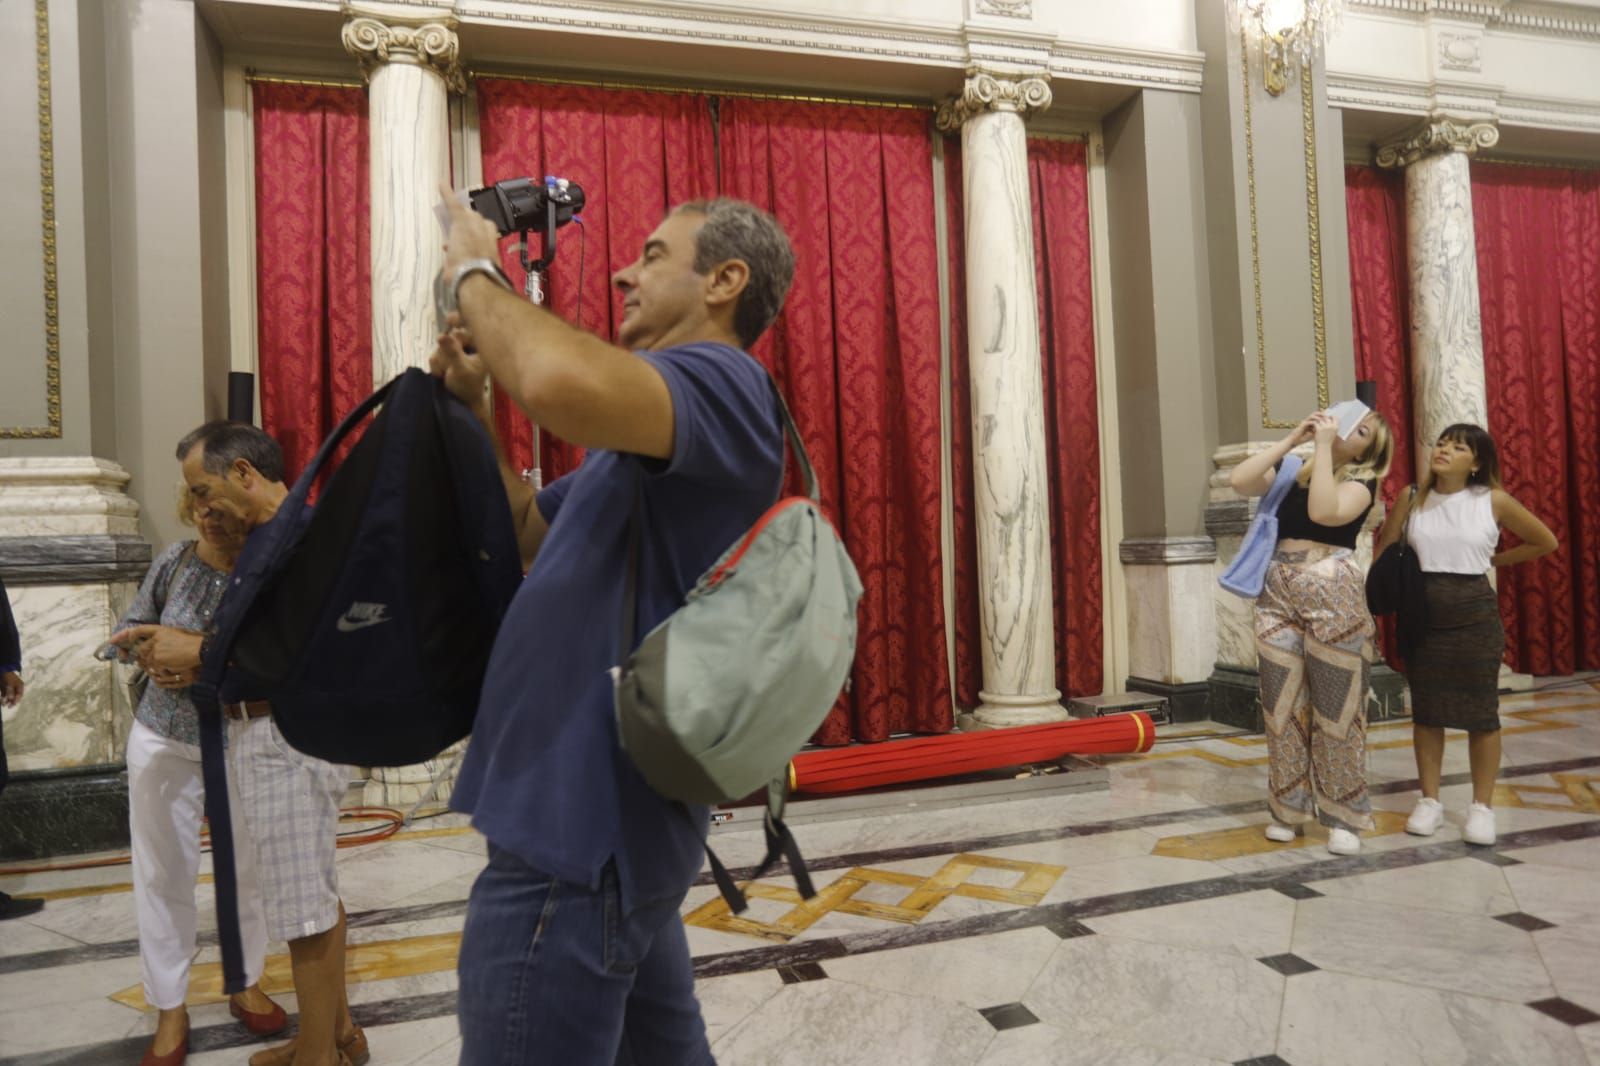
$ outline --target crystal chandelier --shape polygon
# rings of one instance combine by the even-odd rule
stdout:
[[[1276,96],[1284,92],[1288,84],[1288,75],[1297,65],[1309,66],[1325,41],[1337,28],[1343,7],[1343,0],[1228,0],[1229,14],[1252,40],[1259,40],[1265,62],[1265,85],[1269,94]]]

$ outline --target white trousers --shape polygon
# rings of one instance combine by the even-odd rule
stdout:
[[[133,888],[137,914],[145,998],[150,1005],[163,1011],[181,1007],[187,998],[190,966],[196,952],[196,885],[201,859],[201,827],[204,810],[204,791],[199,748],[163,737],[136,720],[128,739],[126,759],[129,777]],[[267,941],[266,928],[255,866],[255,847],[249,846],[240,806],[230,778],[230,811],[236,845],[239,916],[247,985],[257,983],[263,970]]]

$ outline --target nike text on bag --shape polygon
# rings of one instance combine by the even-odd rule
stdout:
[[[699,580],[682,605],[634,646],[642,481],[632,514],[620,649],[633,649],[616,672],[615,703],[621,744],[648,783],[664,796],[689,803],[714,804],[741,799],[768,786],[768,856],[754,877],[784,851],[806,896],[813,893],[781,817],[789,762],[816,731],[839,696],[852,665],[856,638],[856,610],[863,586],[841,540],[820,509],[815,475],[789,413],[774,385],[773,392],[805,481],[807,496],[780,499]],[[713,854],[712,869],[735,911],[744,903]]]
[[[1260,504],[1235,556],[1218,580],[1224,589],[1244,598],[1253,599],[1260,595],[1264,587],[1266,574],[1276,547],[1279,529],[1277,511],[1294,482],[1303,461],[1298,456],[1288,455],[1282,461],[1270,489]]]
[[[218,695],[225,679],[247,683],[253,697],[270,700],[274,721],[290,745],[333,763],[373,766],[404,765],[426,760],[469,733],[495,632],[522,578],[513,522],[491,441],[472,413],[425,372],[412,368],[383,387],[343,419],[293,486],[274,520],[253,533],[245,566],[235,572],[191,697],[200,712],[204,781],[215,859],[219,931],[227,991],[241,991],[243,979]],[[381,403],[382,409],[330,479],[308,519],[308,496],[341,442]]]

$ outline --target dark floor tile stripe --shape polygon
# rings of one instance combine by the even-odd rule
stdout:
[[[118,941],[8,956],[0,956],[0,975],[131,957],[138,954],[138,940],[133,938]],[[466,900],[453,901],[350,913],[347,917],[348,926],[355,929],[380,927],[386,925],[446,918],[465,914]],[[217,946],[218,938],[214,929],[197,934],[197,947],[203,949]]]
[[[1149,828],[1219,816],[1260,812],[1264,801],[1249,801],[1069,825],[989,837],[936,842],[899,848],[822,857],[807,862],[808,870],[816,872],[884,864],[940,855],[976,852],[1142,828]],[[138,951],[136,939],[103,944],[0,957],[0,975],[135,956]],[[464,915],[466,899],[357,912],[348,916],[350,928],[362,928]],[[1600,756],[1506,767],[1500,773],[1502,779],[1558,773],[1600,766]],[[1414,791],[1419,783],[1415,779],[1385,783],[1372,788],[1374,795]],[[1514,865],[1520,861],[1489,849],[1474,849],[1471,857],[1497,865]],[[1470,773],[1445,774],[1444,785],[1470,783]],[[741,867],[730,871],[736,880],[752,880],[755,867]],[[216,932],[200,934],[199,947],[216,946]],[[708,872],[697,879],[697,886],[712,883]],[[1272,885],[1279,890],[1292,895],[1295,889]]]
[[[701,956],[693,961],[697,979],[817,963],[837,958],[990,935],[1014,929],[1062,927],[1089,918],[1280,887],[1291,874],[1295,882],[1322,880],[1462,858],[1472,846],[1457,842],[1435,842],[1415,848],[1311,862],[1293,870],[1260,871],[941,922]],[[136,1061],[148,1039],[140,1037],[0,1059],[0,1066],[103,1066],[107,1063]],[[351,1007],[353,1016],[364,1028],[454,1015],[458,994],[450,991]],[[1600,820],[1501,834],[1499,847],[1516,848],[1600,837]],[[230,1023],[192,1030],[192,1049],[195,1054],[257,1044],[238,1024]],[[1566,1000],[1549,1000],[1529,1005],[1565,1021],[1575,1016]],[[1270,1056],[1250,1063],[1283,1063]]]
[[[791,951],[808,960],[868,954],[878,951],[946,942],[1024,928],[1051,927],[1057,923],[1137,911],[1180,903],[1208,900],[1265,889],[1282,890],[1284,885],[1334,879],[1464,858],[1475,848],[1460,841],[1437,841],[1410,848],[1314,861],[1295,867],[1250,872],[941,922],[928,922],[916,926],[755,948],[695,958],[696,977],[722,976],[776,967],[791,961]],[[1600,821],[1590,821],[1503,834],[1499,846],[1516,848],[1600,837]]]
[[[71,1048],[0,1058],[0,1066],[106,1066],[111,1063],[136,1063],[150,1040],[148,1035]],[[366,1028],[453,1015],[457,1012],[457,992],[451,991],[351,1006],[351,1013],[357,1024]],[[265,1041],[248,1033],[237,1022],[229,1022],[190,1030],[190,1055],[245,1047],[251,1053],[273,1045],[283,1039],[279,1037]],[[297,1025],[298,1014],[290,1014],[291,1025]]]

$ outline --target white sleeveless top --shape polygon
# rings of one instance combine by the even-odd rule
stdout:
[[[1492,490],[1485,486],[1472,486],[1452,494],[1429,493],[1421,508],[1413,512],[1409,519],[1408,540],[1416,551],[1422,572],[1480,575],[1489,572],[1501,532],[1493,514]]]

